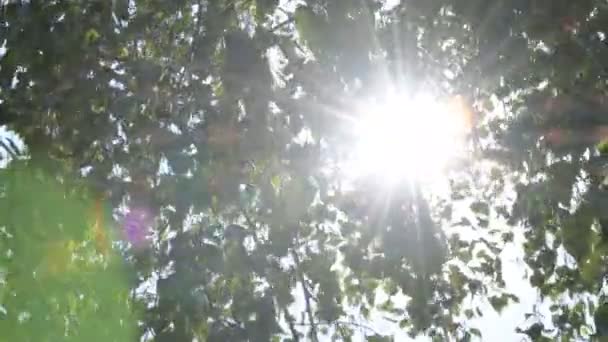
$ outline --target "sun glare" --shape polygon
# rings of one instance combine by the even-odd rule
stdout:
[[[470,128],[470,113],[465,108],[460,98],[443,103],[429,95],[419,95],[414,97],[400,96],[392,96],[386,100],[367,104],[359,109],[359,118],[355,125],[356,141],[352,163],[348,168],[354,176],[376,176],[388,182],[403,180],[427,181],[441,176],[448,163],[464,151],[466,134]]]

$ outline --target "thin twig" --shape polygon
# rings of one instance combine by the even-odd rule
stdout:
[[[300,268],[300,259],[298,255],[295,250],[292,250],[291,253],[296,265],[296,274],[299,281],[301,282],[303,290],[306,308],[306,311],[311,329],[311,338],[313,342],[318,342],[318,336],[316,324],[314,318],[312,311],[311,304],[311,294],[308,288],[305,280],[304,275]]]
[[[257,233],[257,225],[252,220],[247,213],[245,209],[241,209],[241,213],[244,217],[248,226],[248,232],[252,237],[254,241],[257,245],[260,245],[260,242],[256,233]]]
[[[334,324],[339,325],[353,326],[359,328],[361,328],[378,335],[382,335],[380,333],[371,327],[370,326],[355,322],[349,321],[335,321],[331,322],[327,321],[329,322],[317,322],[316,325],[330,325]],[[308,326],[311,324],[307,323],[294,323],[294,325],[299,326]]]
[[[296,324],[297,326],[297,323],[295,323],[293,318],[286,309],[285,311],[285,317],[288,323],[291,334],[294,342],[299,342],[299,336],[298,332],[295,327]]]
[[[269,33],[273,33],[278,30],[290,24],[295,21],[295,17],[291,17],[286,20],[278,24],[271,28],[270,27]]]

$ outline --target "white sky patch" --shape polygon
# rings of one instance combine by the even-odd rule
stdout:
[[[0,59],[2,59],[6,54],[8,50],[6,47],[7,43],[7,40],[5,39],[0,47]]]
[[[120,82],[115,79],[111,79],[109,82],[109,86],[112,88],[120,90],[124,90],[125,89],[125,85],[121,82]]]
[[[293,142],[299,145],[303,145],[315,142],[312,135],[312,131],[308,128],[303,128],[299,133],[293,140]]]
[[[295,0],[280,0],[279,5],[279,7],[288,12],[293,12],[299,4],[304,4],[304,2],[303,1]]]
[[[18,150],[19,155],[26,154],[26,148],[25,144],[20,136],[13,131],[6,128],[6,126],[0,126],[0,141],[8,140],[9,138],[13,142]],[[12,159],[12,157],[5,151],[3,147],[0,146],[0,168],[5,168]]]
[[[159,169],[157,171],[157,176],[167,175],[171,175],[172,173],[171,167],[170,166],[166,157],[163,156],[160,161],[159,165]]]
[[[280,87],[284,87],[285,83],[282,78],[283,76],[282,71],[284,67],[285,67],[287,63],[287,59],[278,47],[275,46],[268,49],[266,55],[267,56],[270,69],[275,85]]]
[[[399,5],[400,5],[401,1],[402,0],[386,0],[382,8],[384,10],[390,10],[394,8]]]

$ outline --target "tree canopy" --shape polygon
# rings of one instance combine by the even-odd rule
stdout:
[[[474,321],[491,309],[499,312],[522,299],[506,284],[502,252],[508,246],[521,246],[527,282],[538,291],[538,305],[547,305],[550,318],[534,310],[522,317],[516,332],[532,341],[603,339],[608,335],[608,307],[604,292],[608,244],[608,194],[605,171],[608,152],[608,100],[606,92],[608,6],[600,0],[483,1],[479,0],[403,0],[395,4],[378,0],[201,0],[23,1],[0,1],[0,122],[10,133],[0,134],[0,332],[0,341],[95,340],[104,341],[246,341],[395,340],[394,334],[377,328],[378,320],[414,337],[464,341],[484,338]],[[448,190],[436,192],[420,183],[405,180],[387,185],[375,175],[346,180],[341,168],[358,136],[349,125],[360,105],[395,89],[406,94],[431,93],[436,99],[458,99],[469,115],[466,157],[444,172]],[[422,153],[431,153],[427,145],[419,144]]]

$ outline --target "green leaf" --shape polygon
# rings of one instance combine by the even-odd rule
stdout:
[[[119,51],[117,58],[123,60],[128,58],[129,56],[129,51],[126,47],[122,47]]]
[[[271,184],[274,190],[276,195],[278,195],[281,189],[282,179],[280,175],[274,175],[271,179]]]
[[[478,202],[473,202],[470,206],[471,209],[474,213],[484,215],[486,216],[489,215],[489,205],[487,204],[488,203],[476,201]]]
[[[392,342],[393,340],[393,338],[392,337],[380,335],[376,334],[377,335],[370,335],[366,336],[366,340],[370,342]]]
[[[597,146],[598,151],[603,155],[608,154],[608,139],[601,141]]]
[[[369,319],[370,315],[370,311],[366,306],[362,306],[364,307],[361,307],[361,312],[362,316],[366,318],[367,319]]]
[[[472,319],[474,315],[473,310],[468,309],[464,311],[465,316],[469,319]]]
[[[327,24],[320,14],[315,13],[311,7],[303,5],[299,5],[295,11],[295,21],[297,30],[300,37],[312,51],[317,52],[323,51],[324,47],[325,37],[327,32],[325,32]]]
[[[256,8],[255,6],[256,12],[256,20],[260,23],[264,20],[266,16],[271,15],[272,15],[272,13],[278,5],[279,4],[279,0],[256,0]]]
[[[92,44],[96,42],[101,36],[94,28],[90,28],[85,34],[85,43],[88,44]]]
[[[501,313],[504,308],[508,305],[508,297],[504,295],[499,295],[501,296],[493,296],[489,298],[490,303],[496,312]]]

